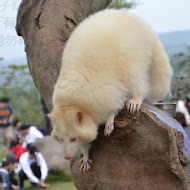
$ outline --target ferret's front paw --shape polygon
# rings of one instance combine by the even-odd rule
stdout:
[[[136,112],[138,112],[140,108],[141,104],[142,101],[138,99],[132,99],[130,100],[126,103],[126,105],[127,111],[133,114]]]
[[[92,161],[91,159],[85,159],[83,156],[80,160],[81,165],[80,170],[84,172],[82,173],[84,173],[91,169]]]
[[[105,126],[104,133],[105,136],[108,136],[113,132],[114,128],[114,121],[109,121],[111,122],[107,122]]]

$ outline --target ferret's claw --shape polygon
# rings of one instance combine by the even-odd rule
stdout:
[[[88,160],[84,159],[84,157],[80,159],[80,161],[81,165],[80,170],[84,172],[82,173],[84,173],[91,169],[92,161],[91,159],[86,159]]]
[[[104,134],[106,136],[110,136],[111,132],[112,133],[114,129],[114,124],[112,123],[108,124],[105,125]]]
[[[110,116],[110,117],[107,121],[105,126],[104,133],[105,136],[108,136],[113,132],[114,128],[114,115]]]
[[[138,112],[140,108],[141,102],[141,100],[140,100],[133,99],[129,100],[126,104],[127,111],[133,114],[136,112]]]

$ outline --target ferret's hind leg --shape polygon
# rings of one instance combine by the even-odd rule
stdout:
[[[127,111],[133,114],[139,111],[141,104],[144,99],[146,95],[149,91],[149,78],[147,70],[146,71],[147,66],[145,67],[146,64],[144,64],[144,71],[143,68],[139,68],[132,72],[133,74],[134,75],[130,77],[130,81],[128,81],[127,80],[126,85],[128,85],[128,89],[131,97],[132,98],[128,100],[126,104]]]
[[[111,114],[107,120],[106,123],[104,131],[104,135],[107,136],[108,136],[113,132],[114,128],[114,123],[115,113],[113,114]]]
[[[92,144],[86,144],[88,145],[83,145],[81,148],[83,155],[83,156],[80,160],[81,165],[80,170],[84,172],[82,173],[84,173],[91,169],[92,161],[93,160],[89,159],[89,152],[91,145]]]
[[[130,99],[129,101],[127,101],[126,105],[127,111],[133,114],[136,112],[138,112],[140,108],[142,102],[142,98],[134,98]]]

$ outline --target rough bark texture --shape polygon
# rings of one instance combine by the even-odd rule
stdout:
[[[23,0],[19,8],[17,19],[17,24],[16,29],[18,34],[24,38],[25,46],[25,50],[27,55],[27,59],[31,74],[33,78],[35,84],[49,109],[51,109],[51,99],[54,85],[57,79],[61,63],[62,52],[64,48],[65,44],[71,33],[78,24],[85,18],[89,15],[97,11],[105,8],[112,0],[43,0]]]
[[[79,162],[81,153],[80,150],[71,162],[71,170],[75,184],[78,190],[190,190],[189,181],[186,172],[186,168],[181,165],[187,165],[187,158],[183,153],[183,137],[181,133],[167,125],[164,121],[165,121],[171,123],[171,125],[176,124],[176,121],[170,116],[150,105],[147,104],[142,107],[140,112],[133,116],[129,116],[124,109],[115,120],[115,129],[113,133],[110,137],[105,137],[103,134],[104,126],[100,127],[98,138],[94,142],[90,153],[93,160],[93,164],[92,168],[88,173],[84,174],[79,170],[80,166]],[[154,114],[150,110],[154,111],[163,118],[164,122]]]

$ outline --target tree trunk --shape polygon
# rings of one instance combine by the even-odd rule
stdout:
[[[106,8],[112,0],[43,0],[23,0],[19,8],[17,19],[17,24],[16,29],[18,34],[24,38],[25,45],[25,49],[27,56],[28,65],[35,84],[41,95],[45,101],[47,106],[50,111],[52,107],[52,98],[53,88],[55,84],[60,70],[62,53],[67,40],[74,29],[81,21],[89,15],[99,10]]]

